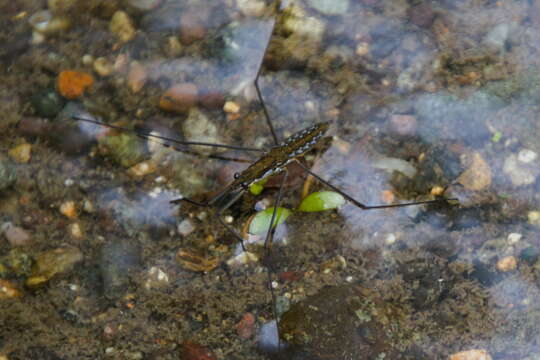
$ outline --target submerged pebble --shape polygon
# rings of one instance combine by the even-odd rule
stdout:
[[[48,8],[52,13],[57,14],[64,14],[72,10],[77,3],[77,0],[48,0],[47,2]]]
[[[14,247],[5,255],[0,258],[0,277],[13,276],[29,276],[32,271],[33,260],[22,248],[18,247]]]
[[[348,11],[349,5],[349,0],[309,0],[309,4],[315,9],[321,13],[325,15],[344,15]]]
[[[291,47],[296,44],[296,46],[304,45],[305,46],[309,44],[314,45],[321,42],[326,30],[326,24],[321,19],[306,15],[303,9],[297,6],[291,6],[291,14],[285,18],[283,26],[288,31],[292,33],[288,46],[290,51],[295,50]],[[309,39],[309,41],[305,39]]]
[[[231,267],[234,267],[243,265],[247,264],[251,262],[255,262],[259,261],[257,255],[248,251],[242,251],[241,253],[228,260],[227,261],[227,265]]]
[[[183,132],[188,140],[211,143],[223,143],[220,138],[218,128],[207,113],[193,107],[189,112],[189,117],[183,122]],[[205,152],[215,152],[216,150],[209,147],[198,147],[196,151]]]
[[[490,360],[492,359],[488,352],[486,350],[482,349],[470,349],[472,350],[468,350],[460,352],[450,355],[449,360]]]
[[[513,256],[507,256],[502,258],[497,262],[496,267],[499,271],[504,272],[515,270],[517,267],[517,259]]]
[[[38,115],[43,117],[52,118],[56,116],[62,109],[66,101],[53,89],[45,89],[33,95],[30,100],[33,107],[37,114]]]
[[[397,171],[401,173],[410,178],[414,177],[417,171],[415,167],[411,164],[403,159],[387,157],[380,157],[375,163],[374,161],[373,167],[380,169],[385,170],[389,172]]]
[[[31,155],[31,151],[32,147],[31,144],[25,143],[18,145],[13,148],[9,150],[8,154],[15,162],[23,164],[29,162]]]
[[[245,313],[240,321],[236,326],[237,332],[240,338],[245,339],[249,339],[253,336],[255,323],[255,318],[253,314],[248,312],[249,313]]]
[[[514,186],[525,186],[534,183],[540,174],[540,166],[537,153],[527,149],[523,149],[517,154],[511,154],[504,160],[503,171],[510,179]]]
[[[162,0],[126,0],[126,4],[140,11],[149,11],[154,9],[158,7],[164,1]]]
[[[32,272],[31,277],[28,278],[25,284],[29,287],[36,287],[44,284],[56,275],[68,272],[79,262],[83,260],[83,255],[81,251],[74,247],[66,247],[64,248],[59,248],[42,253],[38,255],[32,268]]]
[[[507,237],[507,242],[512,245],[518,243],[521,239],[522,238],[522,234],[520,233],[510,233]]]
[[[136,135],[125,133],[121,133],[119,134],[113,134],[99,138],[99,149],[102,154],[110,157],[117,163],[126,168],[129,168],[143,161],[146,151],[144,145]]]
[[[528,222],[532,225],[534,225],[540,227],[540,211],[534,210],[532,211],[531,211],[527,214],[528,220]]]
[[[133,23],[128,14],[122,11],[116,11],[113,16],[110,23],[109,28],[112,33],[122,42],[124,43],[128,42],[134,38],[136,31],[133,25]]]
[[[129,167],[128,171],[132,176],[141,177],[152,173],[156,171],[157,167],[155,163],[153,161],[149,160],[147,161],[143,161],[134,165],[130,168]]]
[[[279,325],[281,337],[290,344],[321,358],[341,360],[363,358],[375,359],[384,353],[392,359],[392,337],[399,337],[401,316],[397,310],[382,300],[381,296],[374,291],[354,285],[339,286],[323,288],[316,294],[298,303],[294,304],[283,315]],[[375,344],[372,339],[377,339]]]
[[[180,350],[181,354],[181,360],[218,360],[215,356],[210,350],[203,346],[199,344],[191,342],[184,342],[181,346]]]
[[[143,65],[135,61],[131,63],[127,79],[128,86],[133,93],[139,92],[144,86],[148,77],[148,73],[146,69]]]
[[[242,13],[247,16],[252,16],[256,17],[262,15],[266,7],[266,5],[264,1],[260,0],[237,0],[236,2],[237,6]]]
[[[532,150],[528,149],[523,149],[519,151],[517,159],[522,163],[526,164],[530,163],[534,161],[538,158],[538,154]]]
[[[391,116],[390,123],[390,130],[397,135],[402,136],[411,136],[415,135],[417,128],[417,121],[415,117],[411,115],[400,114],[396,114]]]
[[[193,232],[195,229],[195,227],[190,219],[184,219],[178,224],[177,229],[178,233],[183,236],[186,236]]]
[[[11,162],[6,158],[0,157],[0,191],[4,190],[11,186],[16,180],[16,173],[15,168]]]
[[[37,12],[30,17],[28,21],[34,30],[38,33],[42,35],[50,35],[55,34],[66,31],[70,26],[71,24],[68,18],[61,16],[54,16],[47,10],[43,10]]]
[[[111,75],[114,71],[114,67],[112,63],[108,61],[105,57],[99,57],[93,61],[93,68],[96,73],[102,77],[106,77]]]
[[[59,209],[61,213],[65,216],[70,219],[75,219],[79,216],[78,215],[77,207],[74,201],[66,201],[61,204]]]
[[[466,189],[474,191],[478,191],[483,190],[487,188],[491,185],[492,178],[492,174],[491,169],[489,165],[483,157],[478,153],[473,153],[471,157],[467,157],[464,161],[467,165],[467,169],[458,177],[457,182],[463,185]]]
[[[198,98],[198,89],[196,85],[191,83],[180,83],[182,84],[177,84],[169,88],[161,97],[159,103],[160,108],[166,111],[181,113],[187,113],[190,109],[196,105]]]
[[[144,287],[148,290],[161,288],[166,287],[169,283],[169,276],[161,269],[159,267],[153,266],[148,271],[146,275],[146,279],[144,283]]]
[[[11,246],[24,246],[29,244],[31,238],[28,232],[22,228],[18,226],[16,226],[9,222],[3,224],[0,228],[0,232],[2,232],[7,240]]]
[[[15,284],[7,280],[0,279],[0,300],[8,299],[13,298],[20,297],[24,294],[19,290]]]
[[[228,101],[224,103],[223,110],[227,113],[231,113],[235,114],[239,112],[240,110],[240,105],[237,103],[232,101]]]
[[[184,11],[180,16],[180,39],[183,45],[189,45],[196,41],[204,39],[207,33],[209,25],[209,16],[207,7],[197,7],[193,6]]]
[[[499,51],[503,51],[508,38],[511,31],[512,26],[507,23],[501,23],[492,28],[486,35],[483,40],[484,44],[493,49]]]
[[[69,234],[75,238],[81,239],[82,238],[84,234],[82,229],[79,223],[75,222],[76,223],[73,223],[68,226]]]
[[[409,17],[411,22],[417,26],[427,28],[431,26],[436,16],[436,14],[433,9],[433,5],[429,3],[422,2],[415,6],[412,6],[408,12]]]
[[[71,99],[76,99],[83,95],[86,90],[91,87],[94,81],[93,77],[89,74],[82,72],[71,70],[64,70],[58,75],[57,82],[57,88],[59,92],[64,98]]]

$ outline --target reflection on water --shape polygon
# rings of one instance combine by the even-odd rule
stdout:
[[[368,358],[534,359],[539,355],[540,203],[540,143],[538,135],[540,1],[494,1],[290,0],[275,4],[264,0],[205,2],[170,0],[66,1],[17,1],[0,4],[1,117],[0,122],[0,356],[9,359],[75,358],[154,359],[336,359]],[[256,159],[257,154],[223,149],[215,151],[165,142],[184,151],[174,151],[136,134],[71,120],[74,115],[94,118],[110,124],[175,139],[268,148],[274,143],[252,83],[260,71],[259,85],[275,129],[280,140],[316,122],[331,121],[327,150],[310,152],[305,158],[312,170],[367,205],[431,199],[437,196],[459,199],[459,203],[364,211],[348,203],[332,211],[307,213],[295,210],[277,230],[271,256],[265,258],[260,240],[247,243],[249,255],[241,256],[236,239],[220,225],[212,210],[168,201],[183,195],[207,200],[248,164],[218,158]],[[247,239],[250,216],[273,203],[281,179],[271,179],[260,196],[248,193],[225,212],[224,221]],[[295,209],[307,194],[324,188],[297,168],[290,168],[282,206]],[[269,290],[267,268],[271,272],[273,295]]]

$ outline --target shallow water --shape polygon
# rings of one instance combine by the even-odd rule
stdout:
[[[536,359],[539,355],[540,230],[540,143],[537,111],[540,88],[539,40],[540,2],[333,0],[284,1],[279,8],[262,0],[207,2],[183,1],[0,1],[1,73],[0,126],[0,359],[269,359],[420,359],[454,358]],[[213,210],[168,203],[181,195],[207,200],[248,164],[211,158],[208,148],[177,145],[178,152],[132,134],[70,119],[79,116],[171,138],[269,149],[274,143],[253,84],[258,72],[262,94],[279,141],[316,122],[330,121],[329,140],[324,150],[310,152],[305,159],[312,170],[362,203],[370,205],[424,200],[436,197],[457,198],[458,203],[364,211],[348,203],[335,210],[311,213],[296,211],[277,229],[270,259],[263,263],[260,237],[249,235],[250,259],[243,256],[236,240],[216,219]],[[281,178],[270,179],[261,195],[246,194],[225,212],[226,221],[245,237],[250,217],[274,201]],[[282,206],[295,210],[305,194],[325,188],[296,168],[290,168]],[[68,69],[91,75],[94,83],[81,93],[70,97],[59,85],[60,74]],[[219,156],[255,160],[259,153],[220,149]],[[276,352],[274,309],[279,313],[280,350]],[[265,264],[271,267],[273,302]]]

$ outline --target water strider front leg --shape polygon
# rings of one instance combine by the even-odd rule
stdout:
[[[229,225],[223,220],[221,216],[223,212],[229,208],[233,204],[243,195],[246,190],[245,189],[241,189],[226,204],[222,206],[220,206],[215,214],[219,222],[240,242],[243,251],[245,252],[246,250],[244,243],[244,239]],[[221,199],[232,191],[232,187],[233,186],[229,185],[222,190],[216,195],[207,202],[199,202],[189,198],[184,197],[177,199],[171,200],[170,203],[175,204],[180,203],[184,201],[196,206],[208,208],[213,206]]]

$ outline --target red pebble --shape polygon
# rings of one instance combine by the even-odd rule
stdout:
[[[286,282],[292,282],[300,280],[303,276],[303,274],[302,272],[294,271],[287,271],[280,273],[278,276],[281,281]]]
[[[195,343],[189,342],[185,342],[182,344],[181,357],[182,360],[217,360],[214,354],[203,346]]]
[[[252,337],[254,331],[255,318],[253,314],[251,313],[245,313],[240,322],[237,325],[237,331],[240,337],[244,339],[248,339]]]

